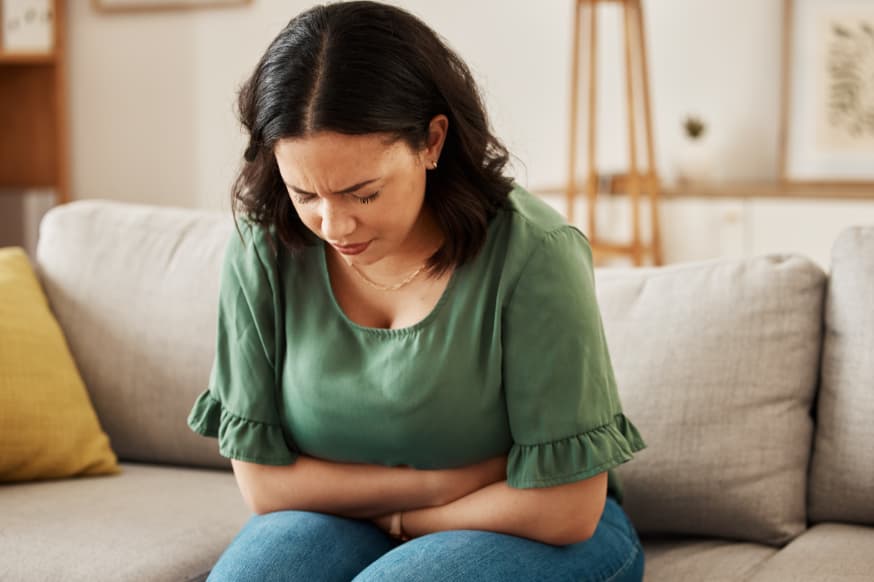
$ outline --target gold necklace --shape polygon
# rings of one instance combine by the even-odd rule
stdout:
[[[370,286],[381,291],[395,291],[407,285],[411,282],[424,270],[427,265],[427,261],[415,270],[402,281],[393,285],[386,286],[376,283],[363,274],[354,264],[348,263],[354,273]]]

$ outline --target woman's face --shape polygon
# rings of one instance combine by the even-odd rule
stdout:
[[[355,135],[323,132],[308,137],[279,140],[274,149],[275,159],[293,205],[302,221],[313,233],[334,247],[347,262],[368,265],[387,257],[397,257],[412,251],[410,247],[419,244],[426,213],[424,202],[426,172],[433,164],[443,140],[441,136],[434,149],[431,145],[417,153],[401,140],[388,145],[383,134]]]

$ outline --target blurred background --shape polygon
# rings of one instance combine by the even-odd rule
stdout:
[[[295,14],[314,4],[304,0],[252,0],[238,5],[124,10],[125,1],[2,0],[5,43],[0,63],[0,245],[20,244],[33,251],[42,214],[59,200],[58,187],[68,200],[96,198],[151,204],[229,211],[229,187],[239,166],[245,140],[234,113],[236,91],[274,36]],[[785,189],[778,187],[783,64],[781,60],[787,3],[782,0],[643,0],[643,7],[657,170],[665,193],[659,208],[664,263],[780,252],[802,252],[827,269],[832,240],[845,225],[874,222],[874,187]],[[390,2],[414,12],[445,38],[469,64],[480,83],[495,130],[514,155],[513,172],[518,182],[541,195],[562,212],[568,210],[562,188],[567,183],[574,1],[476,0],[407,0]],[[622,16],[619,4],[608,3],[598,12],[598,165],[605,173],[628,166]],[[54,10],[51,57],[15,57],[15,52],[38,52],[10,22],[16,15],[42,9]],[[600,232],[618,239],[629,236],[630,214],[627,196],[603,196],[597,209]],[[60,122],[60,142],[28,137],[42,106],[52,123]],[[22,174],[21,166],[40,156],[50,156],[51,170]],[[687,127],[690,116],[704,124],[702,139],[692,140]],[[575,220],[586,231],[586,207],[581,194]],[[39,78],[55,93],[41,99]],[[578,158],[586,159],[586,141],[582,138]],[[689,169],[691,141],[695,168]]]

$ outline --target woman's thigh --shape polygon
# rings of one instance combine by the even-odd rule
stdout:
[[[208,577],[208,582],[244,582],[295,581],[318,582],[347,582],[369,564],[399,544],[369,521],[349,519],[327,514],[303,511],[281,511],[252,517],[222,554]]]
[[[592,538],[580,543],[564,546],[555,546],[516,536],[477,530],[455,530],[426,535],[400,545],[375,561],[354,578],[354,582],[372,582],[390,580],[394,582],[511,581],[582,582],[586,581],[639,582],[643,577],[644,557],[636,532],[621,507],[609,497],[602,518]]]

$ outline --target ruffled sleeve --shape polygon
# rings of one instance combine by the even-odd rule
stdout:
[[[540,488],[578,481],[609,471],[608,491],[621,500],[621,484],[610,469],[632,459],[633,454],[646,446],[638,431],[622,410],[595,293],[591,248],[586,238],[575,228],[567,226],[549,233],[529,258],[505,309],[503,332],[504,360],[504,385],[513,444],[508,457],[508,485],[517,488]]]
[[[201,435],[218,438],[219,452],[224,457],[262,464],[281,465],[293,463],[299,455],[281,425],[279,371],[277,366],[283,346],[281,340],[281,306],[279,299],[277,273],[263,257],[265,234],[261,228],[246,222],[241,227],[243,241],[234,230],[226,249],[222,270],[219,298],[216,352],[207,389],[196,399],[188,418],[189,427]]]

